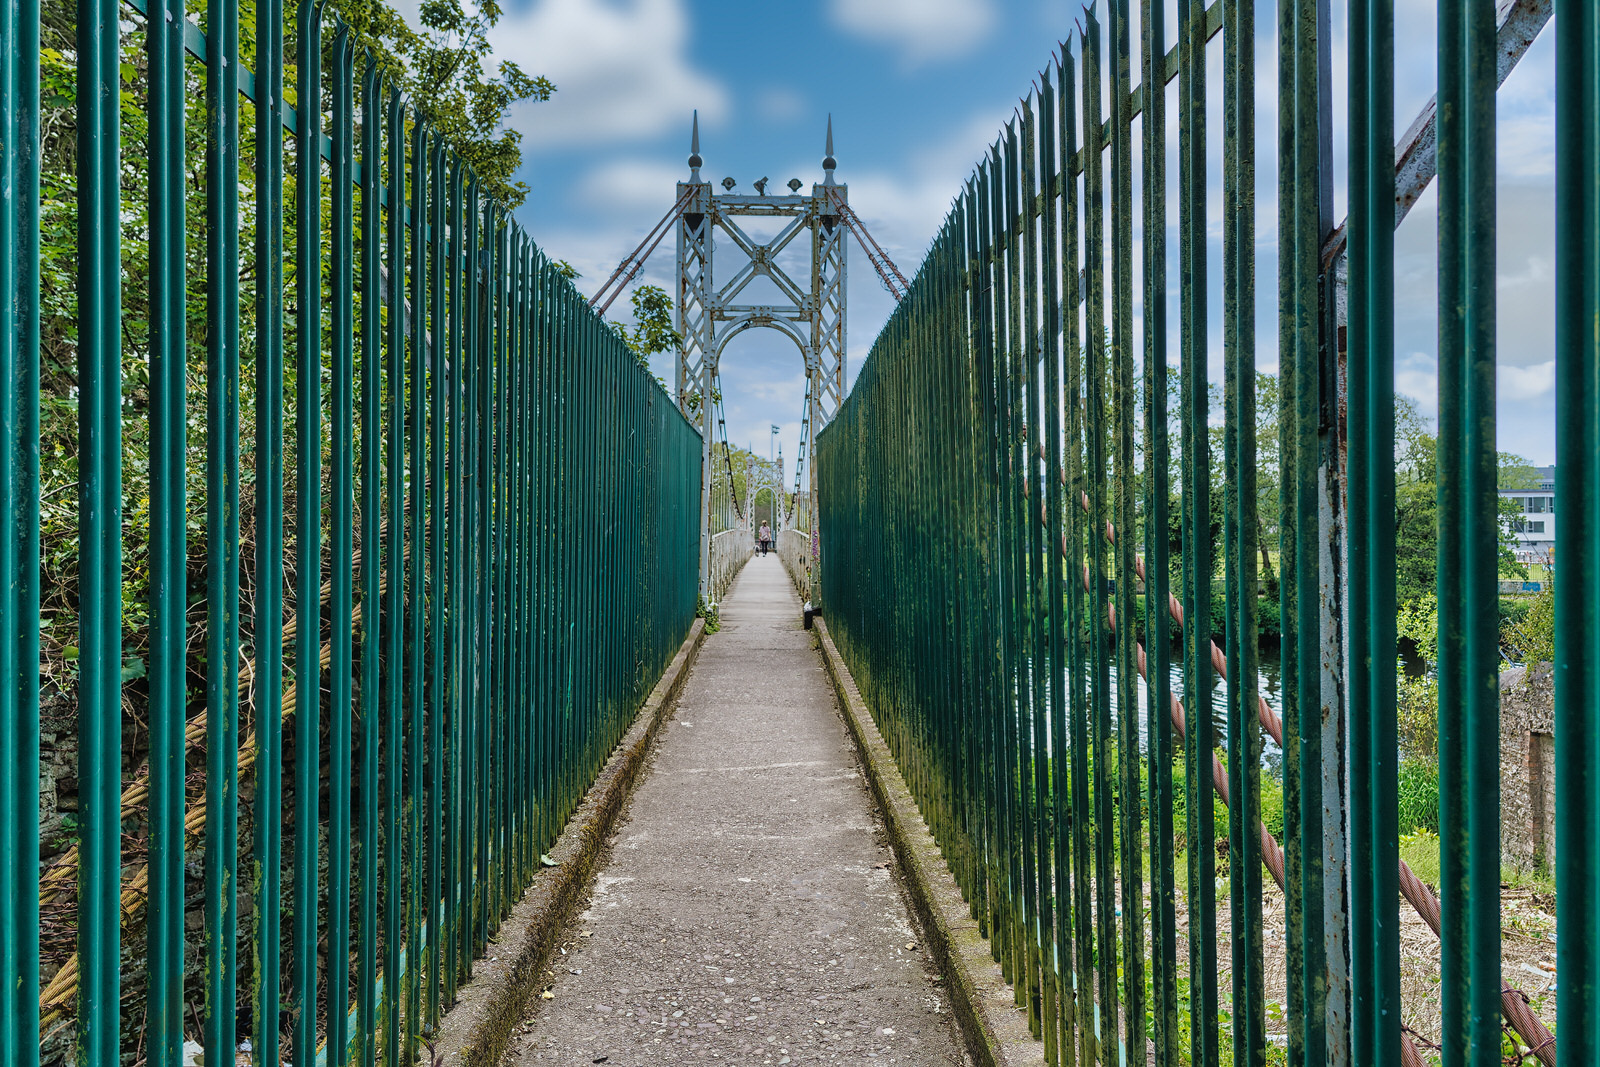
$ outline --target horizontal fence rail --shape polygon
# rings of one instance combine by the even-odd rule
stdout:
[[[1600,428],[1600,37],[1593,3],[1557,3],[1559,492],[1563,494],[1555,643],[1558,1012],[1501,973],[1499,628],[1495,402],[1495,89],[1551,16],[1549,0],[1467,0],[1439,6],[1439,95],[1396,153],[1393,123],[1394,22],[1388,0],[1348,0],[1349,127],[1333,129],[1328,0],[1282,0],[1277,6],[1277,111],[1260,135],[1277,139],[1277,374],[1257,371],[1257,5],[1250,0],[1179,0],[1171,28],[1162,3],[1110,0],[1104,26],[1093,9],[968,180],[817,450],[823,614],[1050,1064],[1576,1064],[1596,1062],[1597,764]],[[1401,861],[1398,825],[1394,228],[1432,175],[1435,136],[1439,185],[1438,680],[1439,872],[1432,887]],[[1400,927],[1407,916],[1440,941],[1425,992],[1402,995]],[[1334,143],[1348,146],[1349,220],[1334,224]],[[1279,635],[1278,683],[1269,706],[1260,636],[1269,618]],[[1438,1001],[1429,1035],[1403,1025],[1415,994]],[[1221,120],[1221,182],[1208,187],[1207,123]],[[1208,249],[1208,219],[1221,219],[1220,255]],[[1258,502],[1266,477],[1278,488],[1271,511]],[[1221,62],[1219,100],[1206,65]],[[1165,150],[1175,122],[1176,174]]]
[[[0,448],[0,1054],[0,1063],[179,1064],[194,1040],[209,1064],[230,1063],[246,1041],[252,1062],[338,1065],[411,1062],[689,630],[696,610],[701,438],[623,343],[383,74],[350,28],[301,3],[289,34],[281,4],[210,0],[203,33],[179,10],[94,0],[78,5],[69,86],[36,0],[0,1]],[[284,44],[292,39],[295,110],[286,105]],[[63,815],[63,779],[76,774],[76,810]]]

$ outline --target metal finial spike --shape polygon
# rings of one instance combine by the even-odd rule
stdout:
[[[698,113],[697,108],[693,113],[691,143],[691,154],[687,161],[691,170],[690,183],[699,183],[701,179],[699,171],[704,162],[699,152]]]
[[[825,173],[824,185],[831,186],[835,184],[833,172],[837,165],[833,152],[833,134],[831,116],[831,112],[828,118],[825,148],[825,157],[822,162]]]

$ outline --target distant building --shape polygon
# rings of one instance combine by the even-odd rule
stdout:
[[[1533,468],[1539,480],[1537,488],[1502,490],[1500,496],[1517,502],[1521,515],[1513,524],[1518,560],[1525,562],[1540,562],[1552,554],[1555,545],[1556,529],[1555,466]]]

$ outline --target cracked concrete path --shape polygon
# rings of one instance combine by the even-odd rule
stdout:
[[[619,1065],[720,1061],[744,1064],[881,1063],[959,1065],[964,1057],[942,980],[932,971],[891,872],[892,859],[811,634],[802,630],[800,604],[776,555],[751,559],[722,605],[722,630],[707,639],[599,873],[586,911],[553,962],[549,997],[517,1037],[512,1059],[518,1064]]]

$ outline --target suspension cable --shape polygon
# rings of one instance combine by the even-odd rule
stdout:
[[[736,514],[741,524],[746,522],[736,491],[736,484],[731,461],[731,453],[728,441],[723,406],[721,401],[720,372],[715,376],[713,383],[713,393],[717,398],[716,403],[717,419],[729,485],[729,493],[734,503]]]
[[[616,298],[641,271],[649,257],[670,230],[672,224],[682,213],[695,191],[691,188],[686,190],[639,244],[616,268],[606,282],[590,300],[590,304],[602,318]]]
[[[903,299],[909,289],[910,283],[877,241],[872,237],[859,217],[847,203],[839,202],[833,205],[874,267],[885,287],[897,301]]]

